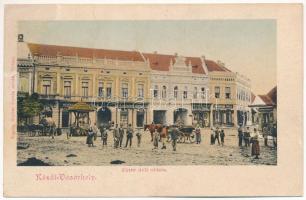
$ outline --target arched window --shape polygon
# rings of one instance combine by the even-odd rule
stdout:
[[[163,86],[162,89],[162,97],[163,99],[166,98],[167,94],[165,93],[167,93],[167,89],[166,86]]]
[[[174,88],[174,98],[177,98],[178,96],[178,87],[176,85]]]
[[[188,95],[187,91],[188,89],[186,85],[183,92],[183,98],[186,99],[187,99]]]

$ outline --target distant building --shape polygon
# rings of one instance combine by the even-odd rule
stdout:
[[[252,103],[249,107],[252,108],[252,120],[253,124],[256,124],[261,131],[265,126],[272,126],[272,125],[277,123],[277,87],[275,86],[274,88],[270,90],[267,94],[263,95],[259,95],[255,96]]]

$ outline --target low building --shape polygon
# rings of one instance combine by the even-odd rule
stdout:
[[[248,107],[252,108],[252,120],[253,124],[258,126],[259,130],[260,130],[264,129],[262,128],[268,126],[268,127],[272,127],[272,125],[277,123],[277,87],[272,88],[267,94],[263,95],[259,95],[255,96],[253,101],[251,105]]]

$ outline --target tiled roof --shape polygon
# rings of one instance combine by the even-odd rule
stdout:
[[[78,55],[80,57],[90,58],[94,57],[99,58],[116,59],[120,60],[139,61],[144,61],[140,53],[136,51],[124,51],[116,50],[94,49],[90,48],[72,47],[64,46],[50,45],[38,44],[28,43],[28,44],[30,50],[33,55],[48,56],[57,56],[57,54],[59,54],[65,56],[74,56]]]
[[[175,64],[175,56],[173,55],[169,55],[153,53],[145,53],[143,54],[145,58],[149,59],[151,69],[161,71],[169,71],[170,65],[172,59],[172,63]],[[201,74],[205,74],[205,72],[203,68],[201,58],[199,57],[185,57],[185,63],[187,66],[190,62],[191,64],[193,73]]]
[[[266,105],[274,105],[274,103],[268,95],[258,95],[264,102]]]
[[[187,65],[190,61],[191,62],[192,70],[193,73],[204,74],[205,74],[205,72],[203,68],[202,61],[200,57],[186,57],[186,61],[185,61]]]
[[[277,104],[277,87],[276,86],[268,92],[267,96],[272,100],[274,104]]]
[[[174,64],[175,62],[175,57],[172,55],[166,55],[154,53],[143,53],[144,57],[147,59],[149,59],[151,69],[161,71],[169,71],[169,69],[171,61],[171,59]]]
[[[206,65],[209,72],[216,71],[220,71],[231,72],[230,70],[225,67],[222,66],[218,64],[214,61],[210,60],[205,60]]]
[[[175,56],[171,55],[152,53],[143,53],[143,56],[142,56],[140,52],[134,51],[125,51],[115,50],[97,49],[65,46],[51,45],[40,44],[28,43],[29,49],[33,55],[48,56],[57,56],[58,54],[64,56],[74,56],[78,55],[79,57],[92,58],[92,57],[101,58],[113,59],[135,61],[144,61],[144,57],[149,60],[151,69],[155,70],[164,71],[168,71],[171,63],[175,64]],[[190,62],[192,66],[192,72],[199,74],[206,74],[203,68],[202,61],[200,57],[185,57],[185,63],[187,66]],[[209,60],[205,60],[209,72],[210,71],[231,71],[226,68],[217,64],[216,62]]]

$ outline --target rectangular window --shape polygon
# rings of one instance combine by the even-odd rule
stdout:
[[[225,95],[226,99],[230,99],[231,97],[231,88],[229,87],[225,87]]]
[[[128,84],[127,83],[123,83],[122,86],[122,97],[124,98],[128,98]]]
[[[104,83],[103,82],[99,82],[98,89],[98,96],[100,97],[104,97]]]
[[[196,99],[197,99],[197,94],[198,96],[197,91],[197,87],[194,87],[193,98]]]
[[[158,85],[155,85],[154,88],[153,94],[154,98],[158,98]]]
[[[84,97],[88,97],[88,84],[89,86],[88,82],[82,82],[82,96]]]
[[[140,98],[143,98],[144,96],[144,85],[142,84],[138,84],[138,92],[137,96]]]
[[[107,98],[111,98],[112,96],[112,83],[107,83],[106,90],[106,92]]]
[[[166,86],[163,86],[162,89],[162,98],[165,99],[167,95],[167,90]]]
[[[71,81],[64,81],[64,97],[67,98],[71,97]]]
[[[220,87],[215,87],[215,98],[220,98]]]
[[[43,94],[45,95],[49,95],[51,92],[51,80],[43,80],[43,86],[42,84],[43,88]]]

